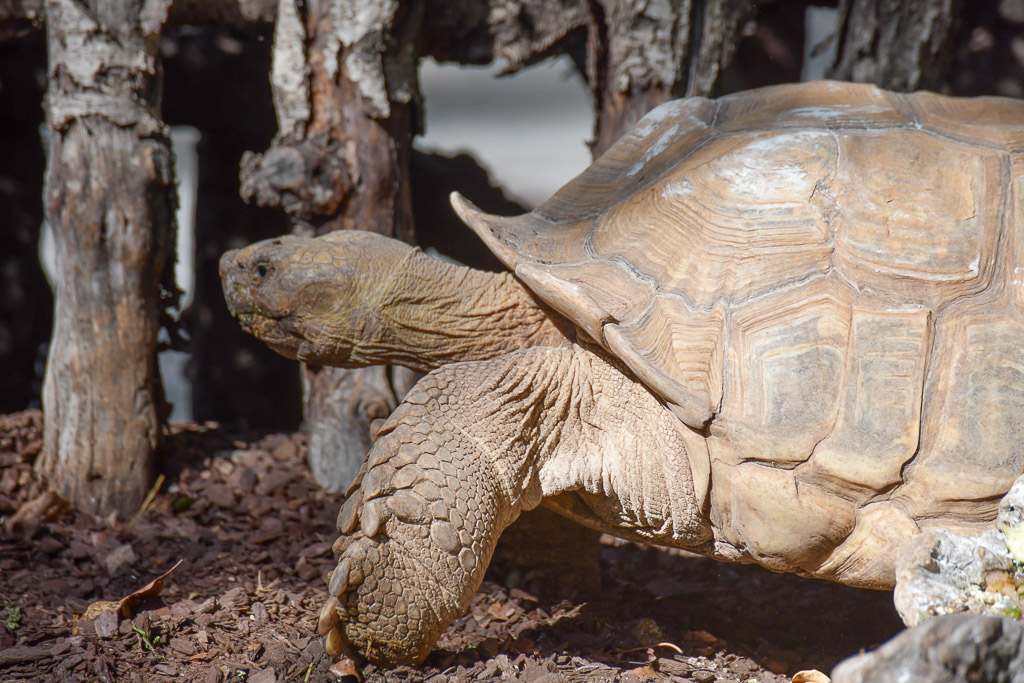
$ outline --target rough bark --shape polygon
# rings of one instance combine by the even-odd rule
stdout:
[[[163,405],[155,361],[165,266],[171,250],[174,214],[173,170],[166,128],[158,117],[159,72],[156,47],[168,0],[81,3],[74,0],[54,0],[47,4],[47,32],[50,58],[46,113],[50,136],[45,195],[46,216],[55,236],[57,270],[55,322],[42,392],[46,417],[43,449],[37,469],[53,489],[79,508],[97,514],[130,513],[139,505],[149,486],[161,433]]]
[[[591,18],[587,74],[595,104],[595,131],[592,151],[596,157],[605,150],[648,111],[661,103],[680,96],[714,95],[720,73],[731,63],[742,36],[742,28],[754,14],[757,5],[741,0],[590,0]]]
[[[364,229],[411,241],[412,221],[407,160],[414,128],[413,102],[417,94],[415,71],[418,56],[415,39],[422,17],[422,5],[400,9],[396,0],[323,0],[307,3],[284,0],[278,5],[272,82],[280,132],[269,150],[261,156],[247,155],[242,164],[242,194],[262,205],[279,205],[301,226],[321,234],[336,229]],[[310,445],[310,465],[319,483],[330,491],[346,488],[368,451],[370,422],[387,415],[399,399],[382,367],[354,370],[306,367],[303,371],[305,425]]]
[[[906,2],[902,0],[843,0],[840,4],[840,46],[836,64],[829,76],[837,79],[872,83],[895,90],[939,89],[944,82],[953,47],[951,38],[963,0],[922,0],[918,2]]]
[[[43,121],[41,76],[45,73],[45,40],[41,34],[0,49],[0,159],[0,268],[0,414],[39,406],[41,373],[37,374],[36,365],[42,358],[52,325],[52,294],[41,269],[38,254],[38,239],[43,216],[42,191],[44,159],[39,131]]]

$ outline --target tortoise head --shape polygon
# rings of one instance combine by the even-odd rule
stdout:
[[[321,364],[352,367],[368,364],[359,360],[359,346],[364,343],[372,343],[385,333],[379,314],[390,289],[389,284],[415,250],[401,242],[363,231],[343,231],[317,238],[287,236],[261,241],[241,249],[225,252],[220,261],[220,276],[228,308],[244,329],[286,357]]]

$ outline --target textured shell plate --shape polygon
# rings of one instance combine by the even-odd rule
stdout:
[[[866,85],[823,82],[766,88],[711,100],[695,98],[670,102],[653,110],[596,162],[530,215],[499,219],[462,206],[462,215],[523,282],[621,360],[691,428],[709,428],[712,460],[734,468],[759,462],[753,477],[778,480],[779,495],[817,497],[842,528],[865,504],[895,500],[917,523],[991,520],[999,498],[1024,468],[1024,228],[1021,198],[1024,180],[1024,104],[1008,99],[954,99],[930,93],[900,95]]]

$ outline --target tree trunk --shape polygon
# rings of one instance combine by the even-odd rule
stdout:
[[[962,0],[923,0],[912,2],[901,0],[843,0],[840,5],[840,44],[836,66],[829,72],[832,78],[877,84],[888,89],[903,91],[922,89],[939,89],[945,79],[953,48],[951,38]]]
[[[156,47],[168,0],[128,0],[87,4],[74,0],[54,0],[47,5],[47,32],[50,58],[47,115],[50,137],[45,195],[45,212],[54,234],[57,269],[55,321],[44,383],[43,401],[46,414],[43,451],[37,468],[52,488],[78,508],[96,514],[131,514],[147,493],[161,436],[163,406],[156,361],[163,278],[171,250],[174,214],[173,169],[166,128],[156,115],[160,85]]]
[[[277,22],[272,80],[280,130],[272,147],[260,158],[250,155],[243,161],[243,194],[263,205],[281,205],[296,221],[319,234],[338,229],[363,229],[412,241],[411,202],[408,179],[408,158],[413,132],[413,99],[417,92],[415,39],[420,15],[402,12],[390,0],[322,0],[309,3],[281,0]],[[344,490],[359,469],[370,445],[369,431],[372,420],[385,417],[400,400],[382,367],[351,370],[303,366],[305,427],[310,445],[310,466],[319,484],[329,491]]]
[[[591,150],[596,158],[652,108],[678,96],[714,95],[719,76],[735,55],[744,24],[754,15],[756,5],[745,0],[590,0],[591,18],[586,73],[594,99],[595,129]]]

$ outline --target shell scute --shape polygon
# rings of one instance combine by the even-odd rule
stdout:
[[[936,307],[983,290],[992,280],[997,246],[1007,219],[1008,158],[1005,153],[946,140],[923,131],[881,131],[870,134],[840,134],[840,162],[836,182],[841,192],[834,221],[837,233],[835,263],[849,280],[896,301],[911,301]]]
[[[790,133],[756,133],[717,138],[692,155],[661,180],[614,207],[596,221],[586,240],[593,258],[621,258],[658,284],[661,291],[676,293],[696,307],[708,309],[719,299],[733,300],[749,298],[784,284],[825,272],[829,268],[830,236],[824,216],[830,209],[832,190],[828,187],[835,160],[834,140],[829,132],[807,131]]]
[[[691,153],[716,133],[709,123],[716,111],[716,103],[700,97],[665,103],[650,112],[602,155],[600,163],[593,164],[535,210],[534,215],[552,222],[574,221],[584,215],[598,215],[677,166],[681,156]]]
[[[982,145],[1016,154],[1024,153],[1024,127],[1020,124],[1024,116],[1024,102],[1007,98],[960,98],[948,97],[930,92],[918,92],[905,96],[922,128],[948,138],[974,145]]]
[[[929,358],[932,336],[931,313],[927,308],[886,306],[883,302],[858,300],[853,303],[849,345],[846,357],[845,378],[841,385],[836,420],[830,433],[814,447],[810,460],[797,469],[797,479],[814,484],[862,504],[901,483],[903,466],[913,458],[918,449],[924,380]]]
[[[719,99],[719,111],[714,123],[717,129],[724,132],[791,128],[840,129],[884,128],[905,128],[917,125],[914,112],[901,96],[872,85],[826,81],[822,82],[775,86],[725,96]]]
[[[962,522],[992,520],[1000,498],[1024,468],[1024,425],[1021,420],[1024,410],[1024,323],[1019,316],[1009,316],[1004,304],[992,302],[985,306],[967,307],[948,316],[937,340],[935,364],[943,368],[943,373],[937,373],[930,394],[931,405],[924,417],[921,453],[906,470],[906,484],[898,495],[917,518],[958,516]]]
[[[729,462],[768,461],[791,467],[806,460],[816,445],[832,432],[844,384],[853,292],[831,277],[808,283],[779,296],[765,297],[730,309],[725,323],[728,342],[724,356],[724,387],[721,412],[712,427],[712,434],[727,435],[717,457]]]

